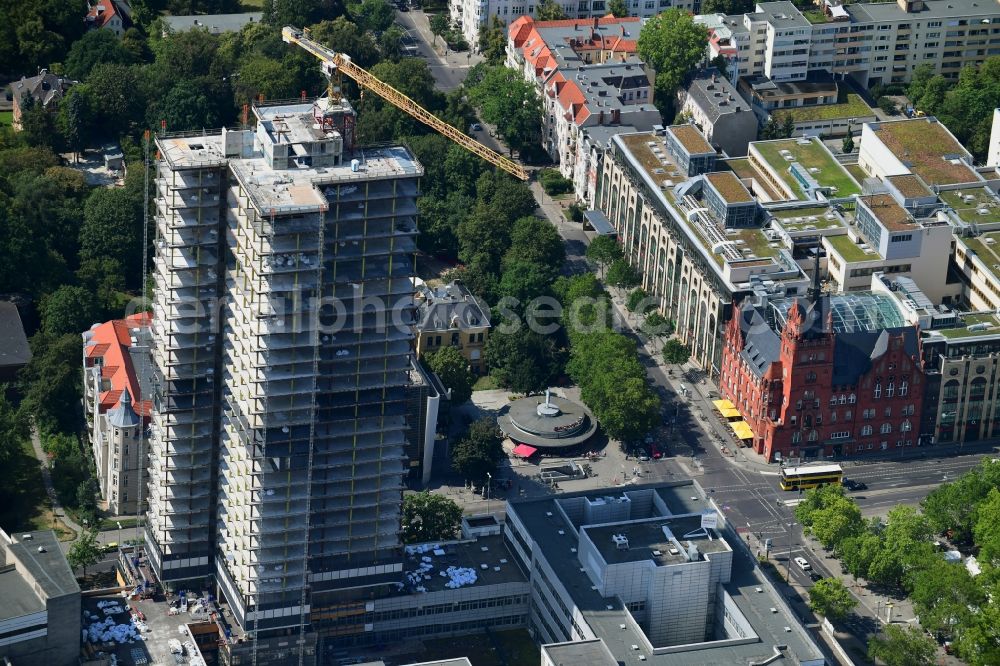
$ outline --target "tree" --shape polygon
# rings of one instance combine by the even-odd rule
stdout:
[[[914,68],[909,85],[907,89],[907,95],[913,104],[921,98],[926,90],[926,86],[930,79],[934,77],[935,73],[934,65],[928,63],[924,63]]]
[[[866,531],[854,536],[849,536],[840,541],[835,550],[843,565],[850,574],[856,578],[868,578],[871,564],[882,550],[883,546],[881,538],[876,534],[870,531]]]
[[[80,260],[108,258],[118,261],[130,276],[140,275],[145,252],[142,246],[142,201],[137,199],[125,188],[96,188],[87,199],[84,208],[84,220],[80,230]],[[133,278],[131,285],[138,285]]]
[[[405,544],[422,543],[443,540],[452,540],[458,536],[463,512],[459,505],[447,497],[424,491],[417,493],[408,493],[404,495],[402,503],[402,539]]]
[[[856,536],[862,531],[864,524],[859,507],[853,500],[844,496],[840,496],[812,514],[811,531],[825,548],[834,548],[846,538]]]
[[[616,18],[624,18],[629,16],[626,1],[624,0],[610,0],[608,4],[608,12]]]
[[[499,296],[515,300],[509,306],[521,313],[535,301],[544,296],[550,296],[555,273],[549,265],[544,265],[533,261],[516,260],[507,262],[499,283],[498,290]]]
[[[615,238],[610,236],[599,236],[592,240],[586,251],[586,257],[597,264],[603,271],[616,261],[623,258],[622,250]]]
[[[99,307],[95,295],[83,287],[64,285],[44,299],[42,305],[42,317],[43,327],[47,333],[54,335],[79,334],[89,329],[92,324],[98,321]]]
[[[277,26],[293,25],[298,26],[306,26],[311,25],[323,19],[333,19],[343,13],[343,8],[341,0],[265,0],[263,6],[264,22]]]
[[[359,66],[367,68],[379,61],[379,48],[371,34],[367,33],[345,17],[341,16],[332,21],[324,21],[312,27],[313,39],[338,52],[350,54],[352,61],[356,62]]]
[[[456,443],[452,451],[452,464],[455,470],[466,479],[476,482],[485,480],[488,474],[494,474],[500,461],[504,455],[502,444],[501,434],[494,417],[486,416],[472,423],[467,434]]]
[[[868,654],[870,658],[879,660],[887,666],[931,666],[934,662],[934,658],[936,654],[936,646],[933,640],[924,634],[919,627],[890,624],[885,626],[883,634],[874,636],[869,639]]]
[[[113,32],[109,30],[92,30],[85,33],[82,38],[72,44],[65,63],[65,73],[69,78],[79,81],[84,81],[95,67],[100,64],[114,63],[124,65],[134,62],[132,55]]]
[[[84,577],[86,576],[86,568],[95,564],[101,560],[102,556],[101,549],[96,538],[96,531],[89,530],[83,532],[78,539],[73,543],[68,552],[66,557],[69,565],[72,569],[82,568]]]
[[[395,17],[395,11],[392,5],[385,0],[363,0],[359,3],[348,5],[348,12],[356,24],[363,30],[381,34],[391,26]]]
[[[87,104],[86,97],[74,89],[70,89],[59,108],[58,125],[67,149],[73,152],[74,159],[78,159],[79,154],[87,145],[89,138],[89,128],[87,122],[89,111]]]
[[[964,626],[970,620],[976,609],[982,607],[986,601],[984,590],[974,579],[963,564],[948,562],[938,553],[932,553],[907,575],[907,588],[922,627],[929,631],[952,637],[958,627]]]
[[[887,96],[880,96],[876,102],[878,107],[885,113],[890,116],[897,115],[898,111],[897,106],[894,100]]]
[[[508,265],[518,262],[531,262],[545,267],[553,273],[560,271],[565,260],[565,243],[553,224],[548,221],[532,216],[517,219],[511,232],[511,244],[504,257],[504,264]]]
[[[618,373],[608,373],[597,376],[582,387],[581,396],[584,401],[592,410],[607,435],[620,441],[633,441],[641,438],[653,430],[660,421],[661,400],[647,385],[645,378],[631,376],[626,378]]]
[[[95,520],[98,510],[97,497],[99,493],[99,488],[97,482],[93,477],[88,475],[87,478],[80,482],[77,487],[75,506],[82,516],[86,516],[88,520]]]
[[[979,559],[997,565],[1000,561],[1000,490],[992,488],[984,501],[979,504],[977,511],[977,517],[973,529],[974,541],[980,547]]]
[[[705,0],[702,5],[701,11],[705,14],[714,14],[718,13],[730,15],[752,12],[755,4],[749,0]]]
[[[88,107],[93,110],[95,127],[104,127],[124,131],[142,120],[146,104],[138,76],[137,68],[115,63],[100,63],[93,68],[84,86],[84,90],[88,97]],[[109,134],[106,130],[103,134]]]
[[[630,292],[626,300],[626,308],[631,312],[645,313],[656,306],[654,300],[647,292],[640,288],[636,288]]]
[[[433,38],[433,42],[436,43],[436,38],[445,35],[450,29],[450,22],[444,14],[435,14],[430,16],[429,20],[430,28]]]
[[[845,154],[849,154],[854,151],[855,145],[853,138],[849,133],[847,136],[845,136],[842,142],[842,152]]]
[[[613,261],[608,269],[606,280],[609,285],[625,289],[636,286],[640,283],[640,277],[637,271],[624,259],[617,259]]]
[[[669,364],[678,365],[684,364],[689,360],[691,352],[689,347],[685,345],[677,338],[672,338],[663,345],[662,354],[665,362]]]
[[[186,131],[217,127],[221,124],[214,107],[210,100],[210,92],[206,91],[196,81],[182,81],[174,86],[159,105],[159,119],[165,121],[170,131]],[[150,124],[155,124],[156,118],[149,118]]]
[[[445,347],[425,356],[426,362],[431,371],[438,375],[445,387],[451,390],[451,400],[453,404],[460,405],[466,402],[472,396],[472,387],[475,381],[475,376],[469,371],[469,363],[457,348],[449,346]]]
[[[6,469],[20,450],[21,445],[29,436],[28,422],[23,412],[16,409],[12,403],[7,399],[8,385],[0,385],[0,470]]]
[[[398,26],[392,25],[379,36],[378,43],[382,58],[394,61],[398,61],[402,57],[403,51],[403,39],[406,33]]]
[[[790,138],[794,131],[794,120],[790,114],[771,113],[767,122],[761,129],[760,134],[760,140],[769,140]]]
[[[485,359],[490,371],[490,375],[501,386],[518,393],[538,392],[546,389],[561,370],[561,358],[551,337],[538,334],[524,326],[513,332],[503,332],[496,329],[491,332],[485,351]]]
[[[708,36],[707,28],[694,22],[691,14],[679,8],[671,8],[646,21],[641,30],[638,41],[638,51],[643,60],[656,71],[655,87],[661,110],[672,109],[674,93],[680,86],[685,76],[705,58]],[[672,117],[673,113],[663,113],[667,117]]]
[[[480,109],[483,120],[496,126],[500,135],[511,150],[522,150],[539,142],[542,116],[541,103],[533,85],[525,81],[518,71],[501,66],[494,66],[486,69],[481,79],[469,91],[470,100]]]
[[[80,399],[81,394],[80,351],[80,333],[70,334],[58,337],[48,335],[43,332],[31,337],[32,358],[19,375],[18,387],[24,397],[20,409],[34,417],[36,423],[41,430],[69,432],[78,432],[82,418]]]
[[[719,54],[711,59],[709,63],[710,66],[718,70],[720,76],[724,78],[728,77],[729,60],[725,55]]]
[[[488,65],[502,65],[505,59],[507,37],[504,23],[495,15],[491,15],[489,22],[480,27],[478,43],[480,52]]]
[[[29,96],[25,100],[20,121],[21,127],[20,135],[28,145],[35,147],[43,147],[59,153],[62,148],[60,138],[56,130],[55,116],[51,113],[41,104],[35,102],[33,98]]]
[[[562,20],[568,18],[562,6],[553,0],[541,0],[536,7],[536,18],[540,21],[545,21]]]
[[[809,605],[812,610],[835,622],[839,621],[848,616],[858,603],[838,578],[823,578],[815,583],[809,591]]]

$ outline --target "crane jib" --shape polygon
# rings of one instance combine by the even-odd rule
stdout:
[[[324,65],[324,73],[329,77],[334,71],[338,71],[354,80],[360,85],[370,90],[398,108],[412,116],[467,150],[499,168],[523,180],[528,180],[528,174],[522,166],[479,142],[435,116],[401,92],[352,62],[348,55],[335,52],[310,39],[307,32],[290,26],[285,26],[282,31],[283,41],[298,45],[319,59]]]

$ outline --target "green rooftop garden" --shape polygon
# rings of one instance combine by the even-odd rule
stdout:
[[[957,190],[945,191],[940,193],[940,199],[949,206],[964,220],[971,223],[989,223],[1000,222],[1000,205],[995,197],[991,196],[982,188],[968,188]],[[985,214],[979,214],[980,208],[989,211]],[[966,197],[973,197],[973,200],[966,201]]]
[[[974,252],[985,265],[986,269],[992,271],[996,277],[1000,277],[1000,272],[994,266],[1000,265],[1000,232],[986,233],[974,238],[961,238],[960,242],[964,243],[968,249]],[[993,241],[989,243],[986,241]]]
[[[813,9],[809,10],[802,11],[804,17],[812,24],[820,24],[829,22],[830,20],[826,13],[817,9]]]
[[[875,116],[874,112],[858,94],[848,93],[843,101],[835,104],[813,105],[778,109],[777,112],[789,114],[797,122],[803,122],[858,117]]]
[[[995,334],[998,323],[997,318],[993,313],[977,314],[963,315],[961,324],[957,327],[944,329],[935,329],[936,332],[952,339],[971,337],[988,334]],[[988,324],[990,328],[982,330],[969,330],[968,326],[975,324]]]
[[[837,188],[833,195],[839,198],[859,194],[861,190],[858,184],[825,148],[819,141],[810,140],[808,144],[799,143],[800,139],[786,139],[775,141],[759,142],[752,144],[762,157],[800,199],[805,199],[805,194],[798,180],[792,176],[789,170],[792,163],[796,162],[806,169],[820,186]],[[786,150],[790,160],[781,152]]]
[[[880,256],[877,252],[867,253],[856,243],[846,235],[830,236],[826,237],[826,240],[832,247],[846,262],[850,263],[868,261],[876,261],[881,260]]]

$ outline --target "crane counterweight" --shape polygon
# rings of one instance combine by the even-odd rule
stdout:
[[[391,104],[412,116],[460,146],[499,168],[523,180],[528,180],[528,173],[522,166],[479,142],[435,116],[401,92],[382,81],[366,70],[353,63],[348,55],[333,51],[311,39],[308,29],[301,30],[292,26],[285,26],[282,30],[282,41],[299,46],[321,61],[323,71],[328,79],[328,96],[334,100],[339,100],[340,90],[338,78],[341,74],[348,76],[362,87],[371,90]]]

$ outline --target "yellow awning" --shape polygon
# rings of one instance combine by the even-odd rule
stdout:
[[[747,423],[741,420],[733,422],[730,424],[737,437],[742,440],[754,439],[754,434]]]
[[[741,418],[739,411],[735,407],[729,400],[722,399],[713,401],[713,405],[718,409],[722,416],[728,419]]]

